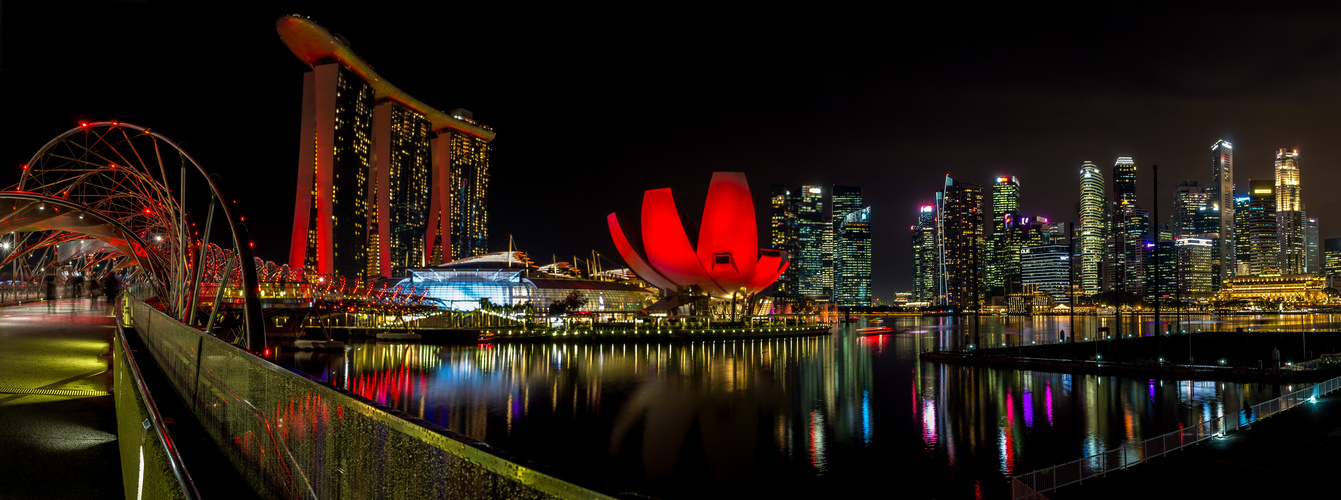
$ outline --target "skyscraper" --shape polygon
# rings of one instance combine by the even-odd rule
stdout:
[[[835,302],[842,291],[840,282],[845,269],[843,259],[849,250],[845,248],[847,241],[842,236],[842,228],[845,223],[847,214],[855,212],[862,208],[862,191],[860,187],[839,185],[833,185],[831,193],[831,217],[832,226],[831,230],[832,238],[832,291]]]
[[[837,269],[835,280],[835,293],[834,300],[838,306],[865,307],[871,306],[872,261],[870,206],[846,214],[836,239],[843,243],[837,247],[842,248],[842,253],[836,261],[842,264]]]
[[[451,260],[488,253],[488,202],[490,145],[488,141],[474,135],[451,131],[439,132],[439,140],[447,142],[450,148],[450,194],[448,206],[449,218],[444,219],[439,211],[437,234],[434,244],[446,248],[448,241],[442,234],[450,235]],[[470,111],[458,108],[452,111],[452,116],[467,123],[478,125]],[[448,135],[447,139],[441,138],[444,134]]]
[[[1212,201],[1213,209],[1218,209],[1220,214],[1218,234],[1220,238],[1212,257],[1213,265],[1219,267],[1219,277],[1213,285],[1218,290],[1221,283],[1233,277],[1237,268],[1236,246],[1232,235],[1236,235],[1235,221],[1234,184],[1232,161],[1232,144],[1222,139],[1214,143],[1211,149],[1213,164],[1212,181],[1207,190],[1208,196]]]
[[[1148,276],[1149,257],[1153,255],[1154,239],[1150,233],[1149,212],[1136,206],[1136,166],[1131,157],[1119,157],[1115,162],[1113,172],[1115,185],[1111,208],[1112,222],[1110,226],[1108,276],[1110,288],[1140,294],[1145,291]]]
[[[1087,295],[1098,293],[1100,289],[1100,273],[1105,252],[1106,230],[1106,202],[1104,181],[1098,166],[1086,160],[1082,166],[1080,172],[1079,248],[1080,263],[1079,268],[1079,279],[1081,291]]]
[[[1175,196],[1172,217],[1172,232],[1175,239],[1194,237],[1205,239],[1217,233],[1218,229],[1218,217],[1208,216],[1208,211],[1218,215],[1218,210],[1212,210],[1211,201],[1206,190],[1206,186],[1194,180],[1179,182],[1175,189]]]
[[[1021,251],[1021,276],[1022,290],[1026,287],[1035,287],[1038,291],[1048,293],[1056,303],[1070,303],[1070,272],[1071,268],[1069,244],[1047,244],[1024,247]]]
[[[1319,237],[1319,231],[1317,218],[1305,216],[1305,273],[1317,275],[1323,275],[1320,258]]]
[[[983,251],[985,240],[983,233],[983,191],[980,186],[956,181],[947,174],[944,189],[938,198],[938,239],[940,243],[941,293],[944,305],[952,306],[957,309],[975,308],[981,303],[984,293],[981,269],[985,265]]]
[[[1176,255],[1177,274],[1174,280],[1177,284],[1176,291],[1180,296],[1182,300],[1190,300],[1211,298],[1216,290],[1213,286],[1214,277],[1211,262],[1211,258],[1215,242],[1209,239],[1199,238],[1184,238],[1176,240],[1174,244],[1174,251]]]
[[[770,248],[785,251],[789,260],[793,262],[778,279],[775,297],[786,302],[794,302],[800,299],[797,280],[799,265],[797,260],[800,254],[798,250],[799,242],[799,221],[797,209],[799,190],[790,189],[780,185],[773,185],[770,198],[771,210],[771,233]]]
[[[797,205],[799,257],[797,261],[797,276],[799,293],[810,298],[822,298],[824,294],[823,271],[825,238],[830,228],[824,220],[824,196],[821,186],[802,186],[799,201]]]
[[[924,205],[919,208],[917,221],[915,225],[911,227],[913,248],[913,298],[918,301],[931,302],[937,302],[939,277],[937,231],[938,225],[935,205]]]
[[[1113,200],[1116,206],[1136,205],[1137,175],[1137,169],[1136,165],[1131,157],[1119,157],[1115,162],[1113,173]]]
[[[1249,208],[1252,200],[1251,194],[1236,194],[1234,198],[1234,223],[1235,233],[1226,237],[1234,241],[1236,259],[1234,275],[1250,275],[1250,264],[1252,260],[1251,241],[1249,230],[1249,217],[1252,213]],[[1212,283],[1217,291],[1224,283]]]
[[[359,281],[367,278],[368,205],[367,188],[371,143],[371,129],[375,94],[371,86],[341,64],[332,62],[313,66],[313,70],[304,74],[298,181],[290,258],[290,266],[315,268],[319,274],[336,274]]]
[[[372,173],[368,177],[369,215],[368,256],[368,277],[388,277],[402,273],[406,267],[424,267],[430,194],[430,123],[424,115],[393,101],[385,101],[374,108],[372,131],[373,142]]]
[[[1022,247],[1022,233],[1020,207],[1020,184],[1018,178],[1011,176],[997,177],[993,186],[992,199],[992,210],[993,232],[986,250],[989,265],[984,270],[987,289],[994,295],[1005,295],[1020,290],[1020,251]]]
[[[1297,149],[1292,150],[1282,148],[1277,151],[1275,163],[1275,190],[1278,246],[1280,270],[1281,274],[1301,274],[1305,272],[1306,265],[1305,242],[1305,222],[1303,211]]]
[[[1250,180],[1250,197],[1247,220],[1248,249],[1250,253],[1249,274],[1257,276],[1281,274],[1280,270],[1277,225],[1275,186],[1272,180]]]

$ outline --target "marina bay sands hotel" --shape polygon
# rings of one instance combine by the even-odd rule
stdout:
[[[348,44],[307,18],[295,15],[277,20],[277,33],[293,54],[313,69],[304,74],[298,181],[289,258],[290,267],[310,267],[320,272],[362,281],[401,274],[405,268],[422,267],[487,252],[488,229],[487,208],[490,144],[496,133],[474,120],[470,112],[460,108],[446,114],[425,104],[387,82],[349,48]]]

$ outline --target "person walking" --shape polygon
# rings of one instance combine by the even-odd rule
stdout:
[[[57,295],[57,288],[56,277],[54,273],[48,273],[44,276],[45,288],[45,300],[47,303],[47,312],[55,312],[55,303]]]

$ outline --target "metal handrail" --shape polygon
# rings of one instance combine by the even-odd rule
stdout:
[[[1218,417],[1134,443],[1126,443],[1114,449],[1085,456],[1077,460],[1010,477],[1012,500],[1023,500],[1044,498],[1041,494],[1067,485],[1080,483],[1089,478],[1103,475],[1110,471],[1124,469],[1131,466],[1185,447],[1239,429],[1237,414]],[[1341,388],[1341,377],[1337,377],[1249,407],[1250,413],[1242,417],[1250,424],[1330,393]],[[1128,460],[1129,454],[1135,460]]]
[[[116,334],[133,379],[137,395],[143,402],[149,417],[149,423],[164,444],[164,451],[169,459],[168,463],[177,482],[184,496],[189,499],[199,499],[200,496],[188,471],[169,432],[165,426],[164,421],[145,383],[134,356],[127,343],[122,323],[120,320],[114,322],[116,326]],[[123,296],[118,301],[125,300]]]

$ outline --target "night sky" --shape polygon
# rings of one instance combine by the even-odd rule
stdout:
[[[0,185],[16,183],[20,165],[49,139],[85,120],[120,120],[152,128],[181,143],[208,169],[221,175],[221,189],[240,200],[260,258],[286,261],[295,186],[302,73],[307,69],[279,40],[273,23],[283,14],[300,13],[350,40],[354,49],[389,81],[443,112],[462,106],[499,133],[493,144],[490,227],[492,249],[505,250],[510,236],[538,262],[597,250],[621,266],[605,227],[604,215],[616,210],[635,241],[642,190],[671,186],[693,239],[712,171],[744,171],[751,182],[764,239],[769,185],[844,184],[861,186],[873,211],[876,297],[911,289],[910,227],[920,204],[930,203],[945,174],[987,187],[998,175],[1018,175],[1025,212],[1071,221],[1078,196],[1078,166],[1088,159],[1100,165],[1109,180],[1115,157],[1132,155],[1139,166],[1140,205],[1149,209],[1154,196],[1150,165],[1160,165],[1161,220],[1170,212],[1173,186],[1182,179],[1210,182],[1210,146],[1220,137],[1234,142],[1236,181],[1270,178],[1276,148],[1299,148],[1307,214],[1319,217],[1322,238],[1341,237],[1341,142],[1341,8],[1324,2],[1270,10],[1247,4],[1212,2],[1196,5],[1070,3],[1055,7],[983,7],[945,2],[864,12],[831,5],[731,9],[683,4],[595,8],[566,4],[540,8],[499,2],[438,2],[431,7],[370,1],[365,9],[336,7],[334,2],[265,2],[262,7],[223,2],[204,7],[128,2],[10,2],[0,5]]]

